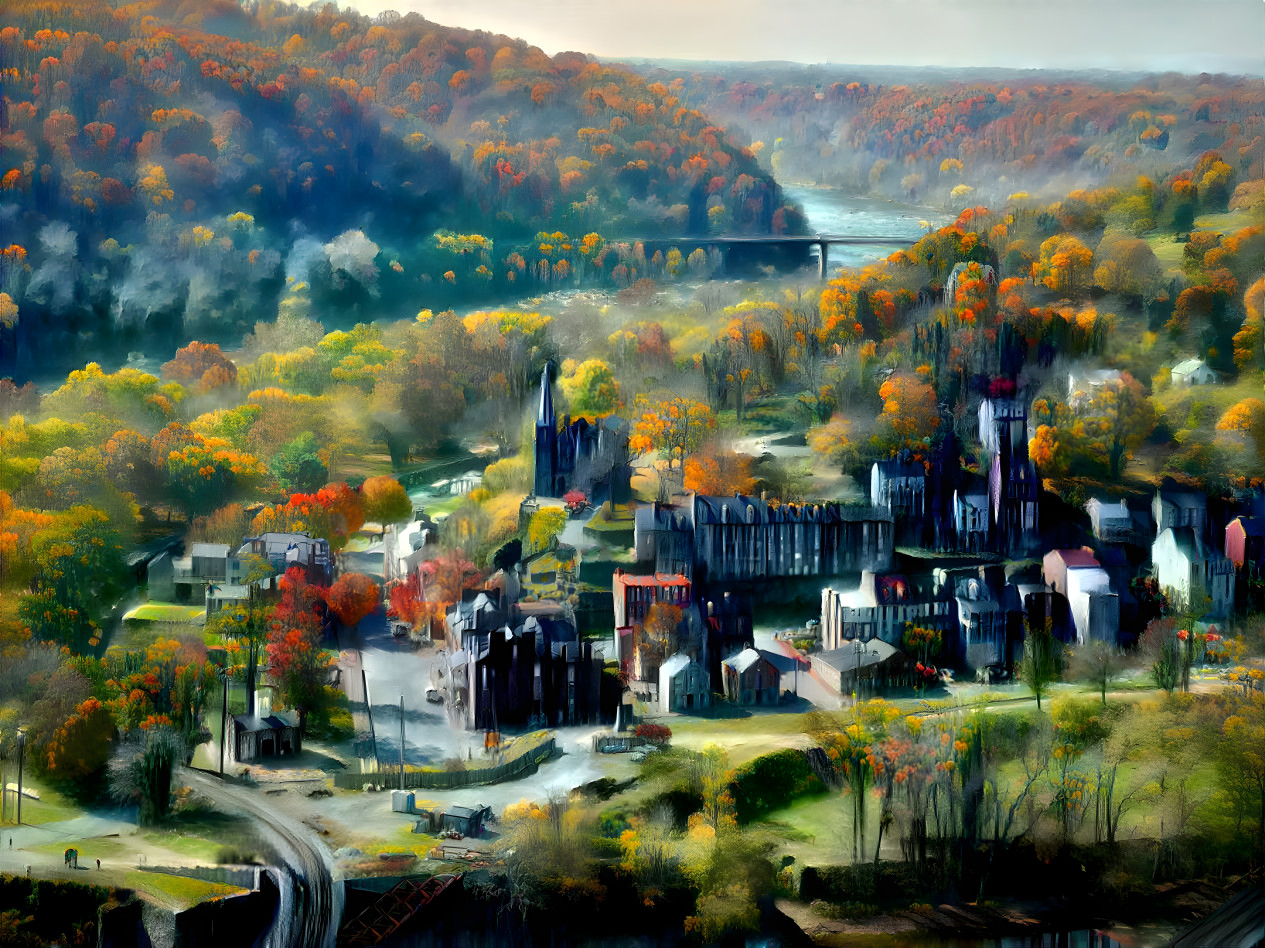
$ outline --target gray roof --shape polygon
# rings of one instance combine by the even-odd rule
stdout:
[[[741,674],[745,672],[755,665],[762,657],[759,651],[751,647],[749,647],[740,652],[723,661],[722,665],[727,666],[732,668]]]
[[[832,668],[842,672],[847,672],[875,665],[901,657],[901,652],[893,646],[879,639],[873,639],[868,641],[855,640],[838,649],[822,653],[817,657]],[[856,642],[860,643],[861,648],[857,649]]]
[[[691,662],[690,658],[684,653],[677,653],[663,663],[660,667],[660,676],[665,674],[669,677],[673,676],[686,668]]]
[[[236,726],[249,732],[279,729],[298,726],[297,718],[291,721],[279,713],[269,715],[265,717],[242,715],[234,715],[233,719]]]

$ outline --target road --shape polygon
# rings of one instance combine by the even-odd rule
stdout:
[[[396,640],[389,633],[384,613],[380,610],[359,623],[358,637],[361,659],[366,676],[379,762],[382,769],[398,768],[400,752],[400,697],[404,698],[404,755],[406,764],[414,766],[439,766],[447,759],[482,752],[482,737],[450,726],[445,706],[425,701],[425,692],[430,685],[432,664],[441,660],[441,650],[431,647],[415,647],[407,641]]]
[[[263,842],[272,847],[282,865],[275,867],[280,894],[280,902],[276,919],[266,942],[267,948],[334,948],[343,910],[343,888],[330,855],[318,838],[300,822],[285,813],[258,791],[222,781],[216,777],[186,769],[181,776],[186,783],[222,807],[225,812],[243,814],[250,817],[260,832]]]

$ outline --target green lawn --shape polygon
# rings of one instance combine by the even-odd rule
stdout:
[[[1243,228],[1257,223],[1252,212],[1244,208],[1217,213],[1200,215],[1194,220],[1195,228],[1202,230],[1213,230],[1228,236]]]
[[[1160,265],[1167,271],[1180,271],[1186,244],[1177,242],[1173,233],[1158,233],[1149,235],[1144,238],[1150,247]]]
[[[23,780],[24,790],[33,790],[39,794],[39,800],[32,799],[24,794],[22,802],[22,822],[26,824],[39,825],[73,818],[82,814],[81,810],[70,800],[55,790],[32,778],[28,769]],[[7,811],[10,821],[16,821],[16,795],[10,792]],[[11,783],[16,784],[16,770],[11,767],[7,772],[6,779]]]
[[[124,886],[155,895],[162,901],[174,902],[183,907],[189,907],[204,901],[246,893],[243,888],[163,873],[129,870],[124,875]]]
[[[201,605],[178,604],[150,601],[134,608],[123,616],[124,621],[161,622],[174,622],[185,623],[194,622],[204,618],[206,609]]]

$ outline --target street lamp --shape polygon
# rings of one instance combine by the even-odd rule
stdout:
[[[17,825],[21,826],[22,791],[25,738],[25,728],[19,728],[17,732],[19,756],[18,786],[17,791]]]

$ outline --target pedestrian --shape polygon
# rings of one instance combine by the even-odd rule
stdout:
[[[100,857],[96,859],[97,870],[99,871],[101,868],[101,862]]]

